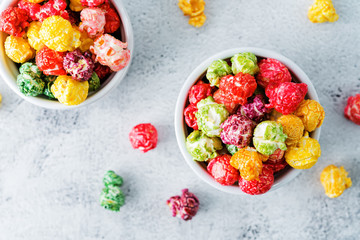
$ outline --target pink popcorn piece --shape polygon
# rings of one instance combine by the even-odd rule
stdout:
[[[239,107],[238,111],[237,112],[238,115],[243,115],[254,121],[258,123],[265,117],[265,115],[271,111],[271,109],[268,109],[265,105],[265,101],[264,97],[260,94],[256,95],[255,96],[255,97],[251,99],[245,104]]]
[[[124,43],[119,40],[108,34],[104,34],[96,39],[93,45],[90,47],[90,51],[96,56],[95,60],[101,64],[109,67],[113,71],[119,71],[128,65],[130,58],[130,52],[127,48],[127,43]]]
[[[103,4],[105,0],[82,0],[80,1],[82,6],[93,7],[99,6],[99,5]]]
[[[262,59],[259,63],[259,67],[260,71],[258,75],[256,76],[257,82],[258,84],[264,88],[265,88],[270,84],[278,84],[284,82],[291,82],[291,78],[292,78],[290,73],[286,66],[279,61],[275,59],[267,58],[269,59]]]
[[[240,176],[239,182],[239,186],[242,191],[248,194],[253,195],[258,195],[263,194],[270,190],[274,182],[274,178],[273,171],[270,167],[264,164],[263,166],[261,175],[259,176],[259,180],[253,180],[249,181],[245,180]]]
[[[73,78],[74,79],[80,81],[86,81],[90,79],[94,70],[95,65],[91,57],[91,53],[87,52],[86,51],[83,55],[79,49],[76,50],[72,52],[68,52],[64,58],[63,63],[64,68],[68,74],[70,74]]]
[[[80,31],[86,31],[91,39],[92,38],[102,35],[104,32],[104,28],[106,23],[105,12],[105,11],[99,8],[95,7],[90,7],[82,10],[80,14],[81,23],[80,26]]]
[[[144,153],[150,150],[155,148],[157,146],[157,142],[158,136],[156,128],[151,124],[149,123],[142,123],[144,124],[139,124],[134,127],[133,128],[129,134],[129,139],[131,144],[134,149],[138,149]]]
[[[350,96],[348,99],[347,104],[344,110],[344,114],[346,118],[350,120],[356,124],[360,125],[360,94],[356,94],[355,96]]]
[[[242,148],[248,145],[252,139],[253,131],[255,127],[255,123],[245,116],[241,115],[234,114],[227,118],[220,126],[223,130],[221,132],[220,136],[223,143],[237,146],[238,148]]]
[[[183,189],[182,191],[182,195],[180,196],[174,196],[167,200],[167,204],[172,212],[173,217],[177,216],[181,218],[186,221],[191,220],[196,214],[199,208],[200,203],[197,197],[192,193],[187,190],[189,189]]]
[[[273,84],[268,85],[266,89],[266,95],[269,99],[270,104],[264,105],[268,108],[275,108],[275,110],[283,114],[283,115],[287,115],[293,113],[297,108],[306,95],[308,90],[307,84],[303,83],[284,82],[277,85]]]

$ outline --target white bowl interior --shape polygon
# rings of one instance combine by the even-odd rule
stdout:
[[[130,50],[131,56],[129,64],[123,69],[118,72],[111,74],[106,81],[102,84],[100,89],[94,93],[90,94],[84,102],[78,105],[72,106],[67,106],[57,101],[51,100],[44,97],[27,97],[20,92],[16,84],[16,78],[19,73],[18,68],[12,60],[8,58],[5,52],[4,44],[5,40],[8,35],[6,33],[0,32],[0,51],[1,55],[0,74],[2,78],[13,91],[27,101],[38,106],[51,109],[61,109],[66,110],[76,108],[87,105],[103,97],[112,89],[116,88],[125,76],[131,64],[133,54],[134,44],[133,32],[130,20],[121,0],[112,0],[111,2],[116,9],[121,19],[122,23],[120,28],[122,40],[121,41],[128,43],[128,49]],[[0,6],[0,12],[4,11],[8,7],[13,5],[18,1],[3,1]]]
[[[246,194],[237,186],[224,186],[215,181],[205,168],[203,168],[199,162],[193,160],[192,156],[188,152],[185,145],[187,134],[187,127],[183,116],[183,112],[187,101],[189,89],[198,81],[200,76],[204,73],[213,61],[219,59],[226,59],[231,57],[237,53],[246,52],[253,52],[256,56],[264,58],[273,58],[278,60],[284,64],[290,71],[292,75],[300,81],[308,85],[308,89],[307,98],[315,100],[319,102],[318,96],[315,89],[307,75],[292,61],[282,55],[272,51],[259,48],[245,47],[243,48],[230,49],[219,53],[207,59],[203,62],[189,75],[180,91],[175,108],[175,131],[178,144],[182,154],[188,164],[195,173],[203,180],[212,186],[219,190],[229,193],[241,195]],[[270,191],[274,191],[287,183],[296,177],[300,172],[300,170],[288,168],[276,175],[275,181]],[[309,135],[313,138],[319,140],[321,128],[318,128]]]

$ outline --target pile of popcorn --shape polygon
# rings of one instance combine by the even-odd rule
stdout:
[[[0,14],[0,30],[10,35],[5,40],[5,51],[7,56],[16,63],[21,64],[17,81],[18,88],[25,96],[33,96],[44,95],[51,99],[55,99],[66,105],[77,105],[85,101],[89,93],[99,90],[101,84],[111,72],[122,70],[129,63],[130,57],[130,52],[127,48],[127,43],[123,43],[110,34],[117,32],[121,24],[120,18],[115,10],[107,0],[71,0],[69,6],[65,0],[49,0],[45,4],[43,0],[20,0],[16,6],[7,8]]]
[[[223,60],[216,60],[207,69],[206,76],[191,87],[188,96],[188,104],[184,111],[184,119],[191,132],[186,139],[186,147],[194,160],[206,163],[209,174],[218,182],[223,185],[232,185],[237,182],[242,191],[248,194],[262,194],[269,191],[274,182],[274,173],[282,170],[288,165],[297,169],[307,169],[314,166],[321,154],[320,145],[317,140],[310,137],[310,133],[322,125],[325,115],[324,109],[317,101],[305,98],[308,89],[306,84],[294,82],[290,73],[286,66],[277,60],[272,58],[258,60],[253,53],[246,52],[234,55],[229,61]]]

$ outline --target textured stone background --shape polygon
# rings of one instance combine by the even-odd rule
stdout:
[[[360,127],[344,119],[342,113],[346,98],[350,95],[360,91],[360,48],[359,19],[360,2],[356,0],[333,1],[341,20],[332,24],[312,24],[307,18],[307,9],[313,0],[250,0],[219,0],[207,1],[206,12],[208,19],[204,27],[196,29],[187,24],[187,20],[178,8],[176,0],[151,1],[139,0],[123,0],[132,20],[136,42],[134,60],[129,73],[120,86],[104,98],[88,107],[70,111],[58,111],[46,110],[29,104],[18,97],[0,80],[0,91],[4,97],[0,114],[0,240],[21,239],[261,239],[358,239],[360,234],[360,203],[359,178]],[[244,46],[261,47],[277,51],[295,61],[309,76],[316,88],[327,115],[323,126],[321,140],[322,156],[313,168],[305,171],[293,181],[281,189],[260,197],[235,196],[217,191],[200,180],[185,163],[177,146],[173,126],[173,113],[177,95],[186,77],[202,60],[224,49]],[[107,169],[113,169],[124,177],[127,202],[119,214],[103,210],[98,203],[102,177]],[[353,180],[353,187],[336,200],[327,198],[319,181],[320,171],[330,163],[344,165]],[[196,193],[201,201],[201,209],[190,223],[171,217],[165,202],[170,195],[178,194],[185,187]],[[132,126],[142,122],[151,122],[158,128],[159,141],[157,149],[145,154],[132,150],[128,140],[128,134]]]

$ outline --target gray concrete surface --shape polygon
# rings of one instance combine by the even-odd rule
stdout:
[[[188,19],[178,9],[176,0],[151,1],[139,0],[123,0],[132,20],[136,42],[134,60],[128,75],[121,85],[104,98],[88,107],[70,111],[52,111],[33,106],[17,96],[0,80],[0,89],[3,99],[0,116],[0,240],[27,239],[31,240],[50,239],[220,239],[360,239],[360,199],[359,183],[360,127],[346,120],[342,113],[347,96],[360,91],[360,20],[358,16],[360,2],[355,0],[333,1],[340,18],[337,23],[313,25],[307,18],[307,10],[313,0],[292,1],[286,0],[246,0],[207,1],[206,12],[208,20],[202,28],[196,29],[187,24]],[[204,59],[224,49],[244,46],[261,47],[277,51],[296,62],[308,75],[315,85],[326,112],[321,138],[322,156],[313,168],[306,170],[292,182],[280,189],[261,197],[244,197],[231,195],[217,191],[199,179],[185,163],[177,146],[173,126],[173,113],[177,95],[188,74]],[[101,177],[109,169],[113,169],[124,177],[125,183],[123,188],[127,196],[126,204],[118,214],[100,208],[98,201],[102,186]],[[338,199],[327,199],[319,180],[321,170],[329,164],[342,165],[348,170],[354,185]],[[179,193],[185,186],[198,195],[202,205],[197,216],[190,222],[185,222],[171,216],[165,202],[168,197]],[[145,154],[132,149],[128,140],[128,133],[134,125],[143,122],[151,122],[157,127],[159,134],[158,148]]]

